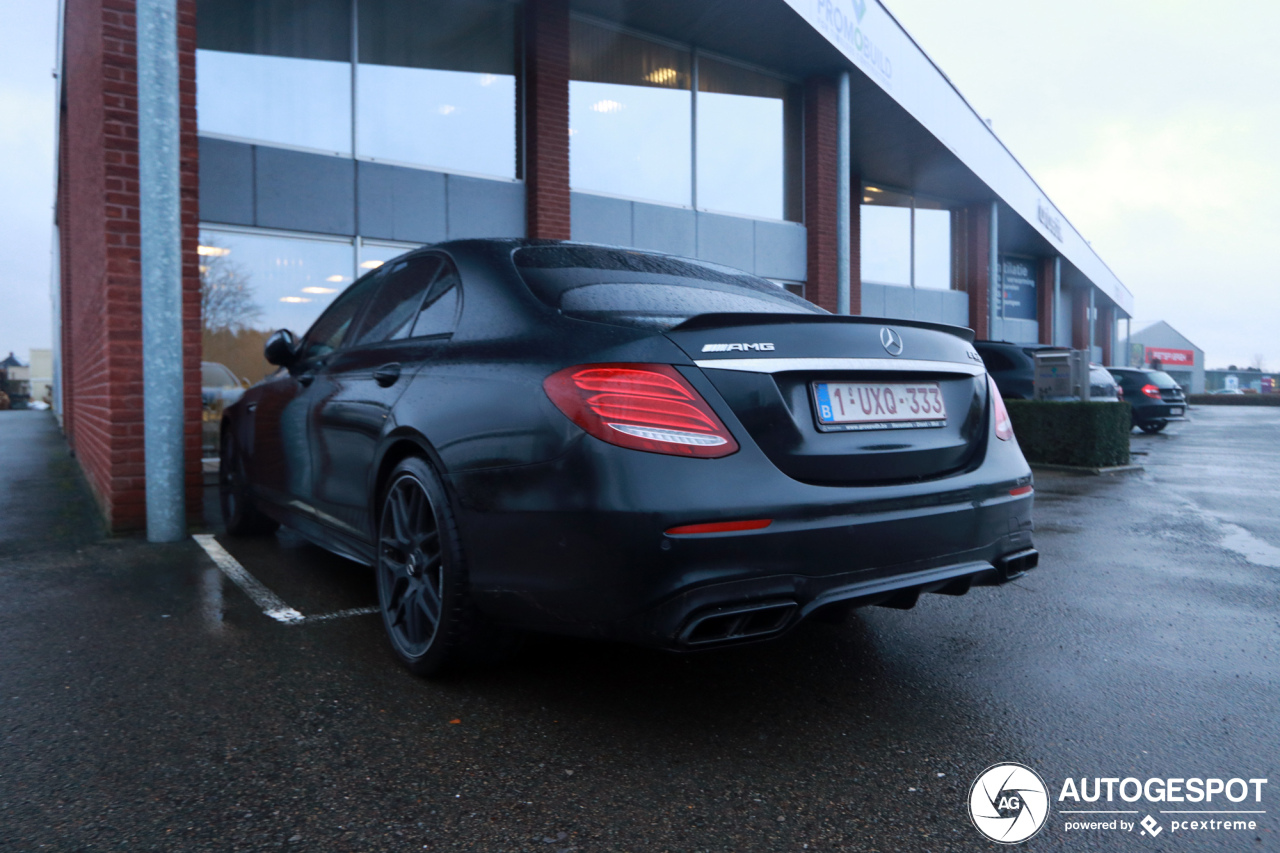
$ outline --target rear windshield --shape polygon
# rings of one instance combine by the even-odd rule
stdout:
[[[1163,388],[1172,388],[1178,386],[1178,383],[1168,374],[1162,371],[1148,371],[1147,376],[1150,381],[1158,387]]]
[[[544,303],[571,317],[646,328],[670,329],[695,316],[710,313],[824,314],[829,313],[767,280],[721,265],[621,249],[563,246],[522,248],[513,255],[516,266],[531,291]]]

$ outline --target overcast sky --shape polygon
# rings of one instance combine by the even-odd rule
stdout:
[[[983,116],[991,118],[999,136],[1136,297],[1134,329],[1163,318],[1205,350],[1209,367],[1251,363],[1259,354],[1268,368],[1280,370],[1280,305],[1275,248],[1280,241],[1280,53],[1272,42],[1280,27],[1280,3],[1221,0],[1214,3],[1140,0],[1051,3],[1014,0],[886,0],[891,10]],[[2,0],[5,24],[0,69],[0,209],[0,358],[11,349],[25,360],[29,347],[49,346],[50,210],[52,195],[55,0]]]

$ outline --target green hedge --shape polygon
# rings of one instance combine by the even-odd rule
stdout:
[[[1006,403],[1013,425],[1015,435],[1025,456],[1030,463],[1064,465],[1095,468],[1130,464],[1129,437],[1131,426],[1130,404],[1124,403],[1061,402],[1012,400]]]
[[[1197,405],[1253,406],[1280,406],[1280,394],[1250,394],[1228,395],[1203,394],[1189,395],[1187,399],[1190,404]]]

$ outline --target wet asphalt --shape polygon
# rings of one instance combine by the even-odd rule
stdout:
[[[1143,472],[1101,477],[1039,471],[1036,510],[1041,567],[1013,584],[960,597],[925,596],[913,611],[863,609],[843,625],[806,624],[773,643],[693,656],[675,656],[617,645],[545,638],[530,640],[509,661],[440,683],[416,679],[393,662],[375,614],[315,619],[292,625],[271,620],[190,541],[162,546],[103,534],[90,498],[48,412],[0,413],[0,850],[567,851],[994,850],[970,824],[965,802],[974,776],[998,761],[1024,762],[1045,778],[1053,801],[1066,777],[1268,777],[1254,831],[1066,831],[1060,803],[1025,850],[1280,850],[1280,408],[1195,408],[1192,422],[1131,441]],[[218,539],[263,584],[309,618],[369,607],[376,600],[371,574],[285,534],[266,540]]]

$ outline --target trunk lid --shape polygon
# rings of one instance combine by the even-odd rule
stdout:
[[[985,440],[987,420],[987,374],[967,329],[920,322],[825,315],[714,314],[697,316],[664,334],[692,358],[763,452],[781,471],[800,481],[829,485],[864,485],[915,481],[944,476],[973,464]],[[825,383],[826,401],[849,395],[851,417],[868,419],[868,423],[825,423],[819,416],[819,385]],[[901,422],[892,420],[905,414],[917,395],[911,390],[934,389],[945,405],[945,417],[924,414],[919,420]],[[902,407],[902,415],[888,411]]]

